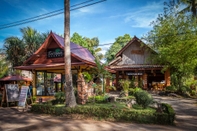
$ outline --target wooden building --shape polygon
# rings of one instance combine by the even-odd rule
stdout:
[[[33,74],[33,95],[40,96],[53,96],[55,92],[62,91],[64,91],[64,78],[65,70],[64,72],[65,67],[64,58],[64,38],[55,34],[55,33],[51,32],[47,38],[38,50],[28,59],[24,62],[22,66],[15,67],[16,69],[25,70],[31,71]],[[93,55],[87,49],[80,46],[76,44],[71,42],[70,44],[71,50],[71,63],[73,78],[73,85],[77,87],[77,75],[79,75],[83,70],[87,70],[91,68],[96,66],[94,59],[95,59]]]
[[[116,79],[114,82],[115,86],[120,89],[119,84],[119,80],[124,79],[128,79],[133,80],[133,82],[136,87],[140,87],[140,86],[145,89],[162,89],[166,86],[170,85],[170,75],[169,70],[166,70],[163,74],[161,71],[164,67],[161,65],[152,64],[150,57],[151,53],[157,53],[154,51],[135,36],[134,37],[134,38],[125,45],[116,55],[114,60],[109,63],[109,67],[114,70],[116,70]]]

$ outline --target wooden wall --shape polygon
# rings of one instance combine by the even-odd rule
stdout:
[[[134,42],[123,52],[122,57],[122,61],[117,65],[133,64],[148,64],[152,63],[148,61],[148,59],[150,55],[150,52],[147,47],[146,49],[144,45],[144,47],[141,47],[141,43],[140,43],[136,41]]]

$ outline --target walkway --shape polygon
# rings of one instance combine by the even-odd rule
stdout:
[[[24,112],[19,111],[15,108],[4,108],[0,107],[0,131],[38,131],[36,130],[43,131],[98,131],[154,131],[152,130],[159,131],[167,131],[165,130],[174,131],[197,131],[197,100],[191,99],[184,99],[168,97],[162,97],[154,95],[154,98],[158,101],[164,102],[172,104],[175,110],[177,115],[175,123],[176,123],[176,126],[157,125],[149,124],[124,123],[118,122],[111,122],[101,121],[89,120],[71,119],[67,117],[56,117],[47,115],[43,115],[35,114]]]

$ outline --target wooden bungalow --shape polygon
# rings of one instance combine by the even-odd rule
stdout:
[[[115,86],[119,89],[120,89],[119,84],[119,80],[124,79],[129,79],[136,85],[134,86],[140,87],[140,86],[144,89],[154,89],[161,90],[166,86],[170,85],[170,74],[169,70],[166,70],[163,74],[161,71],[164,67],[161,65],[152,64],[151,60],[149,59],[152,52],[153,53],[157,53],[154,51],[135,36],[134,37],[131,41],[130,41],[115,55],[115,59],[109,63],[109,67],[114,70],[116,70],[116,79],[114,82]]]
[[[24,62],[22,66],[15,67],[16,69],[25,70],[31,71],[33,74],[33,95],[38,96],[53,96],[55,92],[62,91],[64,91],[64,87],[63,85],[65,81],[64,80],[64,76],[65,72],[64,71],[65,67],[64,58],[64,38],[63,38],[52,32],[51,32],[47,38],[38,50],[28,59]],[[73,83],[76,87],[77,85],[77,75],[79,75],[83,70],[87,70],[91,68],[96,66],[94,59],[95,59],[93,55],[87,49],[80,46],[76,44],[71,42],[70,44],[71,50],[71,65],[73,77]]]

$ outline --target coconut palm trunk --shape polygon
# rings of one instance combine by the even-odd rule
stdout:
[[[66,102],[66,106],[69,107],[75,107],[76,105],[76,101],[74,93],[74,90],[72,82],[71,65],[71,59],[70,42],[70,0],[64,0],[64,10],[65,8],[64,15],[64,39],[65,37],[64,46],[64,53],[65,69],[65,90]]]

